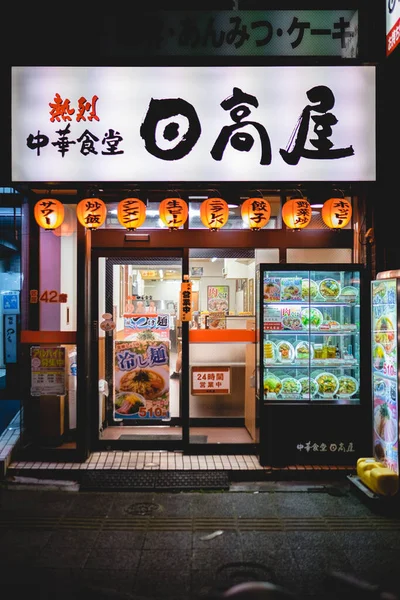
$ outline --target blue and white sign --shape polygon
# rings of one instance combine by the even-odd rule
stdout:
[[[19,303],[19,291],[6,291],[1,293],[2,308],[3,314],[19,314],[20,310]]]
[[[376,180],[375,97],[375,66],[243,67],[193,67],[12,67],[12,178],[14,182],[171,181],[372,181]]]

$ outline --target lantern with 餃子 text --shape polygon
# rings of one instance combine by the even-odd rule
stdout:
[[[258,231],[266,225],[270,219],[271,213],[270,203],[262,198],[247,198],[241,206],[241,213],[242,219],[253,231]]]
[[[332,229],[342,229],[349,223],[352,215],[352,206],[349,200],[345,198],[329,198],[323,205],[321,212],[322,219],[327,226]]]
[[[228,205],[224,199],[216,197],[218,198],[210,198],[202,202],[200,206],[200,218],[204,226],[213,231],[215,231],[223,227],[226,223],[228,219],[229,211]]]
[[[82,225],[87,229],[94,230],[102,226],[106,220],[107,210],[105,203],[101,199],[93,197],[84,199],[79,202],[76,209],[77,217],[81,225]]]
[[[39,226],[46,230],[53,230],[59,227],[62,223],[64,219],[64,205],[58,200],[49,198],[45,198],[37,202],[34,207],[34,216],[36,221]]]
[[[166,198],[160,202],[159,209],[160,220],[172,231],[182,227],[187,220],[188,216],[188,207],[186,202],[180,198]]]
[[[310,203],[304,198],[297,198],[286,201],[282,208],[282,218],[287,227],[295,231],[306,227],[310,223],[312,215],[312,211]]]
[[[120,224],[128,230],[134,230],[140,227],[145,222],[146,216],[146,206],[144,202],[137,198],[126,198],[118,203],[117,212],[117,217]]]

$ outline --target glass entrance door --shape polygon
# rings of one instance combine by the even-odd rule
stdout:
[[[98,297],[93,299],[96,337],[99,390],[98,423],[98,439],[101,446],[105,444],[112,449],[177,448],[182,440],[180,367],[178,358],[181,347],[181,325],[179,321],[179,299],[182,276],[182,257],[148,255],[130,251],[130,257],[109,255],[104,250],[101,256],[93,257],[92,268],[93,289]]]

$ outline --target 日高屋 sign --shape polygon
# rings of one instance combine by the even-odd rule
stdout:
[[[375,150],[375,67],[370,66],[302,67],[12,67],[12,178],[13,182],[146,181],[372,181],[376,179]]]

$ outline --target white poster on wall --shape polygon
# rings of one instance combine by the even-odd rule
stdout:
[[[296,67],[12,67],[12,178],[14,182],[144,181],[374,181],[376,177],[375,152],[375,66],[324,66]]]

